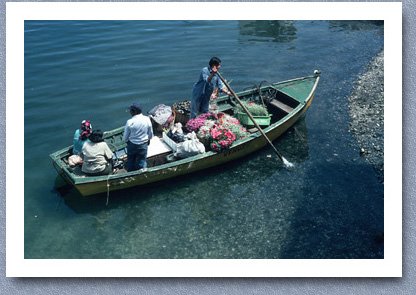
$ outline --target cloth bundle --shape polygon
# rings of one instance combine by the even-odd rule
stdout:
[[[179,145],[178,146],[177,150],[174,156],[180,158],[185,158],[193,156],[199,154],[205,153],[205,147],[198,139],[195,133],[195,131],[184,136],[184,141]]]
[[[183,142],[185,140],[184,138],[184,134],[182,129],[182,125],[179,121],[179,123],[176,123],[172,126],[167,134],[167,136],[177,143]]]
[[[155,122],[160,125],[167,127],[171,122],[173,118],[172,108],[163,104],[160,104],[151,109],[148,113]]]
[[[83,164],[83,162],[82,158],[78,155],[71,155],[68,159],[68,163],[70,167],[75,167],[77,165]]]

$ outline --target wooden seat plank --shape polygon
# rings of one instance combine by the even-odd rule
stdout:
[[[275,99],[274,99],[269,103],[275,107],[280,109],[286,112],[287,113],[289,113],[293,111],[295,109]]]

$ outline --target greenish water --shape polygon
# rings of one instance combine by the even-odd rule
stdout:
[[[384,46],[383,27],[379,22],[311,21],[25,21],[25,258],[313,258],[384,258],[383,244],[379,238],[384,228],[383,185],[379,183],[373,170],[360,156],[354,139],[348,132],[349,117],[346,97],[351,93],[353,84],[368,63]],[[309,75],[319,68],[323,74],[312,105],[305,119],[274,143],[281,154],[296,166],[287,170],[273,154],[273,150],[268,147],[248,157],[214,169],[141,188],[111,193],[109,205],[105,206],[106,194],[83,198],[74,190],[62,192],[54,189],[57,176],[49,158],[49,154],[72,143],[73,133],[83,119],[91,120],[95,129],[109,130],[124,125],[129,116],[124,109],[133,101],[140,101],[146,111],[161,103],[172,105],[176,101],[188,100],[201,68],[205,66],[213,55],[222,58],[222,75],[232,83],[233,90],[239,91],[265,80],[273,82]]]

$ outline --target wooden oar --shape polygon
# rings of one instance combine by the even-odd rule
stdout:
[[[285,166],[290,167],[294,165],[291,163],[282,156],[272,143],[265,133],[258,124],[253,117],[246,107],[243,104],[236,94],[229,85],[223,78],[219,72],[217,71],[216,73],[224,84],[232,94],[248,116],[270,145],[278,156],[281,159]]]

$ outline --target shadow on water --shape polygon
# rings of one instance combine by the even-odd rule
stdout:
[[[384,213],[382,192],[378,183],[353,186],[345,186],[349,178],[369,178],[371,167],[364,168],[362,164],[357,163],[348,165],[348,170],[338,164],[329,165],[327,169],[333,172],[331,176],[328,172],[326,181],[322,183],[323,176],[320,172],[310,173],[303,184],[299,186],[300,193],[290,222],[291,226],[288,233],[287,243],[281,248],[280,255],[287,259],[301,259],[307,257],[311,259],[343,259],[347,258],[376,259],[384,259],[384,224],[383,219]],[[339,208],[336,210],[327,210],[328,207]]]
[[[342,161],[336,161],[316,162],[299,174],[302,179],[292,184],[299,189],[290,219],[290,227],[288,231],[286,243],[280,249],[280,258],[291,259],[301,259],[306,257],[310,259],[343,259],[347,258],[384,259],[384,190],[377,180],[372,167],[366,163],[364,159],[346,159]],[[327,208],[337,208],[331,211]]]
[[[283,169],[287,169],[274,152],[270,146],[266,146],[259,151],[228,163],[201,171],[198,171],[189,175],[183,175],[170,179],[164,181],[126,189],[118,191],[111,191],[108,196],[108,205],[107,202],[107,194],[103,193],[87,196],[83,196],[74,188],[70,185],[59,175],[56,177],[53,191],[61,197],[57,209],[59,210],[62,201],[77,214],[93,213],[128,206],[149,202],[156,198],[161,201],[171,198],[171,188],[178,189],[179,194],[172,194],[176,197],[181,196],[186,197],[186,188],[188,183],[205,182],[218,182],[218,178],[224,182],[224,186],[231,187],[239,183],[250,183],[253,188],[271,175],[277,173]],[[273,142],[279,151],[295,166],[289,169],[296,174],[296,165],[309,159],[308,148],[308,135],[305,121],[303,117],[282,136]],[[226,189],[223,193],[227,193]]]

